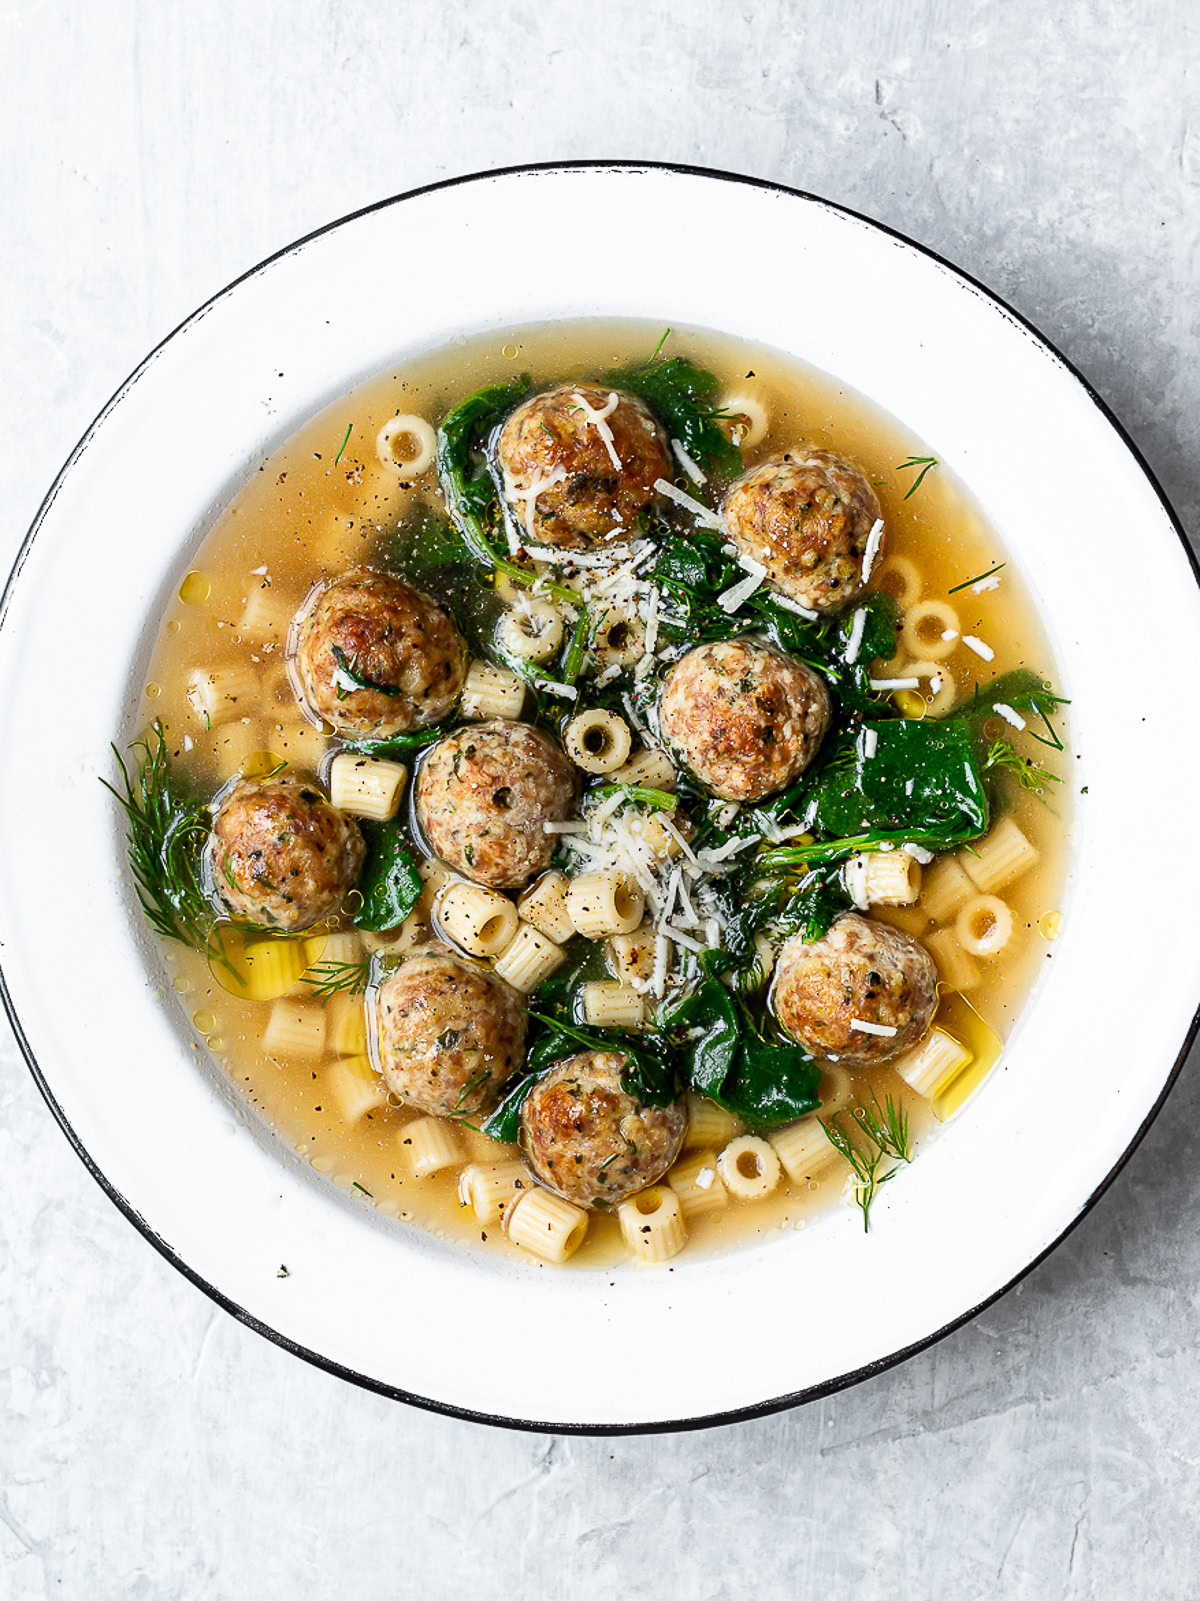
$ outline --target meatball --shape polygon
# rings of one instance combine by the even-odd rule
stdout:
[[[743,639],[698,646],[678,660],[666,679],[659,706],[660,731],[703,784],[717,797],[738,802],[756,801],[786,786],[808,767],[831,722],[830,698],[822,679],[807,666],[765,646]]]
[[[582,549],[616,535],[629,535],[638,517],[654,501],[656,479],[672,477],[668,440],[658,422],[639,398],[595,384],[566,384],[523,402],[505,422],[495,448],[506,500],[529,540],[543,544]]]
[[[289,931],[303,930],[335,912],[359,875],[366,851],[357,822],[329,803],[315,781],[294,777],[282,777],[260,782],[240,780],[222,801],[215,814],[207,849],[209,874],[216,896],[235,917],[266,927]]]
[[[327,584],[301,614],[295,628],[293,669],[307,707],[347,737],[386,738],[439,721],[453,709],[463,688],[466,648],[453,618],[440,604],[402,580],[364,569],[349,573]]]
[[[380,1068],[388,1088],[408,1104],[435,1116],[486,1116],[497,1105],[501,1087],[523,1061],[526,1020],[521,996],[497,975],[436,943],[417,949],[379,985],[374,1002]]]
[[[540,1183],[581,1207],[608,1208],[656,1181],[672,1165],[683,1139],[687,1116],[681,1101],[657,1107],[641,1103],[622,1087],[620,1072],[627,1058],[619,1051],[585,1051],[554,1065],[536,1082],[522,1108],[523,1144],[528,1165]]]
[[[857,465],[832,452],[814,449],[790,451],[773,457],[748,472],[732,485],[724,498],[722,513],[728,535],[743,554],[765,567],[773,584],[800,604],[817,611],[831,611],[854,600],[865,586],[863,566],[871,531],[881,512],[875,493]]]
[[[548,866],[556,844],[555,835],[544,832],[543,823],[565,820],[576,793],[574,770],[561,750],[539,731],[524,723],[500,719],[460,728],[436,744],[421,765],[415,787],[417,817],[433,852],[465,875],[494,888],[518,888]]]
[[[819,1058],[836,1059],[849,1066],[868,1067],[888,1060],[916,1044],[928,1030],[936,1007],[936,969],[926,949],[913,938],[889,926],[855,914],[839,916],[821,940],[807,944],[799,934],[787,941],[779,953],[772,998],[779,1021],[789,1034]],[[871,1025],[870,1029],[855,1028],[855,1022]]]

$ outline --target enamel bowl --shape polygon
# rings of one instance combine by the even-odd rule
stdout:
[[[849,1383],[930,1343],[1004,1291],[1061,1239],[1119,1170],[1162,1101],[1196,1025],[1200,948],[1188,929],[1200,888],[1200,854],[1185,850],[1166,862],[1152,851],[1137,868],[1129,840],[1170,841],[1200,774],[1191,685],[1200,637],[1200,594],[1179,527],[1135,449],[1081,378],[1019,317],[946,263],[872,222],[812,197],[726,175],[650,166],[587,165],[507,171],[439,185],[388,201],[291,246],[216,296],[154,351],[104,408],[53,485],[8,584],[0,633],[0,786],[7,814],[0,852],[0,938],[5,1002],[34,1075],[64,1130],[104,1189],[154,1245],[223,1307],[293,1352],[371,1388],[428,1407],[524,1427],[612,1431],[719,1422],[788,1405]],[[998,1073],[880,1201],[869,1237],[851,1211],[723,1257],[678,1261],[671,1271],[571,1272],[499,1261],[395,1225],[321,1181],[248,1113],[195,1043],[134,902],[116,810],[96,780],[111,771],[109,741],[137,730],[148,634],[219,507],[301,421],[366,375],[460,334],[544,319],[599,316],[710,326],[804,356],[905,421],[972,490],[1040,601],[1070,699],[1078,801],[1064,929]],[[536,217],[553,217],[558,236],[586,241],[557,275],[530,271],[526,251],[503,247]],[[620,215],[622,238],[657,241],[652,250],[607,248],[596,219]],[[1152,582],[1153,607],[1128,605],[1131,553]],[[755,241],[736,272],[720,241]]]

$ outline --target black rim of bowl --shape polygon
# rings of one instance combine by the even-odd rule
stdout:
[[[508,1417],[441,1402],[373,1379],[334,1361],[272,1329],[199,1275],[163,1240],[99,1169],[55,1098],[27,1041],[0,963],[0,999],[37,1087],[79,1158],[106,1195],[145,1238],[181,1274],[235,1319],[296,1357],[361,1388],[433,1413],[524,1432],[605,1436],[670,1433],[722,1426],[778,1413],[846,1389],[895,1367],[961,1328],[1023,1281],[1074,1231],[1118,1177],[1164,1105],[1200,1027],[1200,1008],[1195,1014],[1158,1098],[1118,1159],[1058,1236],[1017,1274],[990,1295],[927,1336],[877,1360],[825,1382],[728,1411],[661,1421],[623,1424],[572,1424]],[[326,224],[273,253],[219,290],[162,339],[124,380],[85,431],[56,476],[21,545],[0,599],[1,628],[26,558],[59,489],[100,425],[171,340],[228,294],[314,240],[357,219],[423,195],[497,177],[571,171],[616,172],[666,172],[760,189],[813,203],[867,225],[943,267],[961,283],[1000,310],[1069,372],[1133,457],[1167,515],[1200,587],[1200,566],[1176,514],[1142,452],[1110,407],[1073,363],[1038,328],[991,289],[939,253],[878,220],[816,194],[777,182],[692,164],[626,160],[570,160],[516,165],[478,171],[422,185],[376,202]]]

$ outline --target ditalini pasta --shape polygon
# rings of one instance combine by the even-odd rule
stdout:
[[[909,1159],[973,1096],[997,1058],[1056,937],[1077,765],[1045,638],[1017,569],[945,462],[846,386],[770,349],[701,330],[663,331],[614,320],[490,331],[393,363],[309,419],[264,461],[194,550],[164,608],[116,787],[136,891],[163,948],[162,993],[185,1008],[196,1045],[298,1158],[374,1211],[373,1228],[431,1230],[441,1239],[539,1269],[610,1272],[616,1262],[686,1273],[695,1257],[787,1231],[802,1274],[812,1236],[790,1232],[836,1205],[848,1173],[865,1225],[892,1226],[876,1195],[900,1197]]]

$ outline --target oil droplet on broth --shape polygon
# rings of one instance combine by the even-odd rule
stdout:
[[[519,353],[519,346],[511,343],[502,346],[502,355],[509,359],[514,359]]]
[[[150,681],[145,687],[145,695],[150,698],[158,698],[162,692],[162,686],[156,682]]]
[[[180,601],[191,606],[199,605],[208,599],[211,592],[211,582],[206,574],[196,569],[187,574],[181,584],[178,592]]]
[[[210,1011],[201,1009],[195,1012],[192,1019],[194,1025],[199,1032],[207,1036],[216,1026],[216,1018]]]
[[[1046,940],[1052,941],[1058,937],[1062,926],[1062,914],[1056,910],[1048,910],[1039,917],[1037,924],[1038,930]]]
[[[192,987],[190,980],[182,976],[178,976],[172,981],[174,989],[181,994],[188,993]]]
[[[241,765],[241,773],[244,778],[250,780],[261,780],[287,766],[287,758],[266,749],[253,752],[245,758]]]

